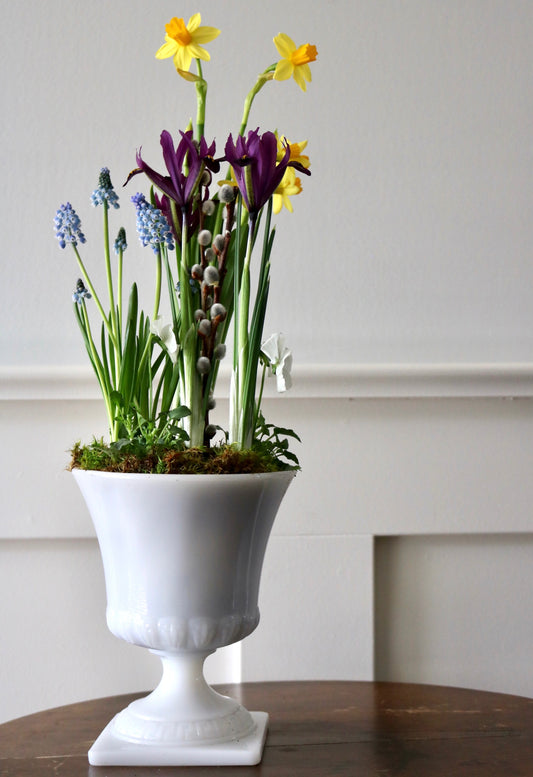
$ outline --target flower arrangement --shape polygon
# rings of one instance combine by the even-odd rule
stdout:
[[[310,63],[316,59],[317,49],[308,43],[299,47],[283,32],[273,39],[281,59],[263,71],[246,97],[238,135],[229,134],[221,154],[205,136],[207,84],[201,66],[211,58],[204,45],[218,37],[220,30],[202,25],[199,12],[188,20],[173,18],[166,26],[165,41],[156,54],[157,59],[172,58],[178,74],[196,87],[197,121],[174,137],[166,129],[159,136],[165,170],[159,173],[137,151],[136,166],[123,185],[142,174],[151,184],[149,194],[136,193],[130,198],[135,209],[137,233],[143,246],[151,246],[155,259],[154,303],[151,317],[139,308],[137,283],[132,285],[127,306],[123,306],[123,266],[127,242],[124,227],[120,228],[113,246],[117,259],[113,267],[109,216],[120,204],[107,167],[102,169],[91,201],[103,210],[107,305],[95,287],[78,246],[86,242],[79,216],[68,202],[55,213],[55,232],[61,248],[71,245],[81,274],[73,294],[74,310],[105,403],[110,435],[109,445],[96,438],[90,446],[74,446],[72,466],[127,471],[245,471],[298,468],[298,459],[289,449],[288,438],[298,438],[294,431],[266,423],[260,408],[266,372],[276,375],[278,391],[289,388],[292,357],[280,334],[263,339],[275,229],[271,218],[284,207],[292,212],[291,197],[302,192],[301,178],[297,174],[309,175],[309,158],[302,153],[307,143],[291,143],[273,131],[247,130],[250,109],[257,94],[267,83],[292,78],[304,92],[311,79]],[[210,422],[220,361],[226,356],[226,339],[233,339],[229,424],[226,431]],[[162,288],[167,287],[169,320],[162,318]],[[90,305],[100,317],[99,331],[91,324]],[[254,256],[254,286],[252,293],[251,267]],[[194,60],[197,72],[190,72]],[[214,444],[219,434],[223,442]]]

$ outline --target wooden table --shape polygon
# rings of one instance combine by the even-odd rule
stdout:
[[[269,733],[262,763],[253,767],[170,767],[164,768],[90,767],[85,753],[110,718],[139,694],[113,697],[79,703],[38,713],[0,725],[0,776],[5,777],[33,777],[37,775],[56,775],[68,777],[149,777],[159,776],[200,777],[407,777],[533,777],[533,699],[500,694],[435,686],[375,682],[280,682],[218,686],[218,690],[239,699],[249,709],[260,709],[270,712]]]

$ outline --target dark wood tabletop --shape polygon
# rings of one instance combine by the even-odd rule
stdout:
[[[277,682],[217,686],[217,690],[238,699],[250,710],[264,710],[270,713],[269,732],[262,762],[259,766],[215,767],[92,767],[87,762],[87,750],[112,716],[140,694],[119,696],[83,702],[41,712],[0,725],[0,776],[5,777],[34,777],[38,775],[57,775],[67,777],[146,777],[178,775],[184,777],[381,777],[533,777],[533,699],[502,694],[436,686],[374,682]]]

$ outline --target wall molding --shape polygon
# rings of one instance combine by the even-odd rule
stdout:
[[[265,396],[272,398],[278,396],[295,399],[436,398],[508,398],[533,397],[533,363],[434,363],[310,364],[296,365],[293,371],[293,388],[285,395],[277,395],[274,381],[268,381]],[[100,398],[97,383],[89,366],[2,366],[0,370],[0,401],[81,400],[95,400]],[[219,385],[221,399],[229,394],[229,369],[221,370]]]

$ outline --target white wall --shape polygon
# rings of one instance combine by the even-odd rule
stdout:
[[[316,1],[202,0],[203,21],[223,30],[209,46],[213,61],[203,69],[209,84],[207,132],[222,149],[227,133],[239,126],[244,96],[260,70],[278,58],[271,37],[284,30],[300,41],[315,41],[319,52],[307,94],[303,94],[293,81],[269,84],[256,99],[249,125],[281,129],[292,139],[308,139],[313,174],[294,203],[295,214],[280,216],[271,300],[271,326],[286,332],[300,363],[510,361],[530,361],[533,348],[533,266],[530,260],[532,172],[531,42],[533,7],[527,0],[320,0]],[[194,88],[178,77],[170,61],[155,60],[154,53],[162,41],[164,23],[183,6],[172,0],[126,0],[79,2],[68,0],[25,0],[3,4],[2,86],[4,109],[2,148],[6,166],[2,190],[3,304],[0,309],[2,364],[79,364],[85,360],[68,301],[77,275],[72,255],[59,251],[50,226],[57,205],[69,199],[80,213],[89,244],[84,254],[92,267],[100,267],[100,214],[88,204],[101,165],[109,165],[117,190],[135,163],[135,150],[142,145],[146,159],[160,166],[160,129],[183,127],[195,112]],[[138,177],[122,193],[122,206],[112,223],[126,225],[130,239],[128,265],[151,279],[151,251],[135,246],[133,208],[127,200],[140,184]]]
[[[200,9],[205,22],[224,31],[211,50],[208,132],[220,142],[239,123],[242,99],[256,72],[277,58],[270,39],[280,31],[316,43],[320,52],[306,96],[293,83],[269,84],[258,97],[250,126],[277,127],[293,139],[308,138],[313,174],[290,214],[279,217],[269,326],[286,332],[298,365],[293,398],[268,401],[267,409],[303,434],[302,471],[282,508],[264,569],[261,627],[247,641],[212,663],[213,678],[373,677],[454,683],[533,694],[531,671],[532,619],[524,603],[531,584],[533,334],[531,189],[532,185],[531,104],[533,5],[527,0],[331,0],[313,3],[279,0],[251,5],[248,0],[204,1]],[[137,146],[157,165],[160,129],[182,127],[194,111],[193,90],[176,76],[171,64],[154,60],[165,21],[180,11],[174,2],[27,0],[3,7],[2,85],[4,170],[0,326],[1,449],[0,578],[0,719],[83,698],[150,686],[159,672],[151,657],[114,639],[105,629],[102,579],[96,544],[81,498],[63,467],[71,441],[106,431],[71,312],[70,296],[77,274],[72,257],[55,245],[51,223],[57,205],[69,199],[80,213],[89,242],[86,259],[99,268],[99,218],[88,202],[101,165],[110,166],[117,189],[133,165]],[[129,230],[131,274],[151,280],[151,255],[136,247],[127,191],[117,220]]]

